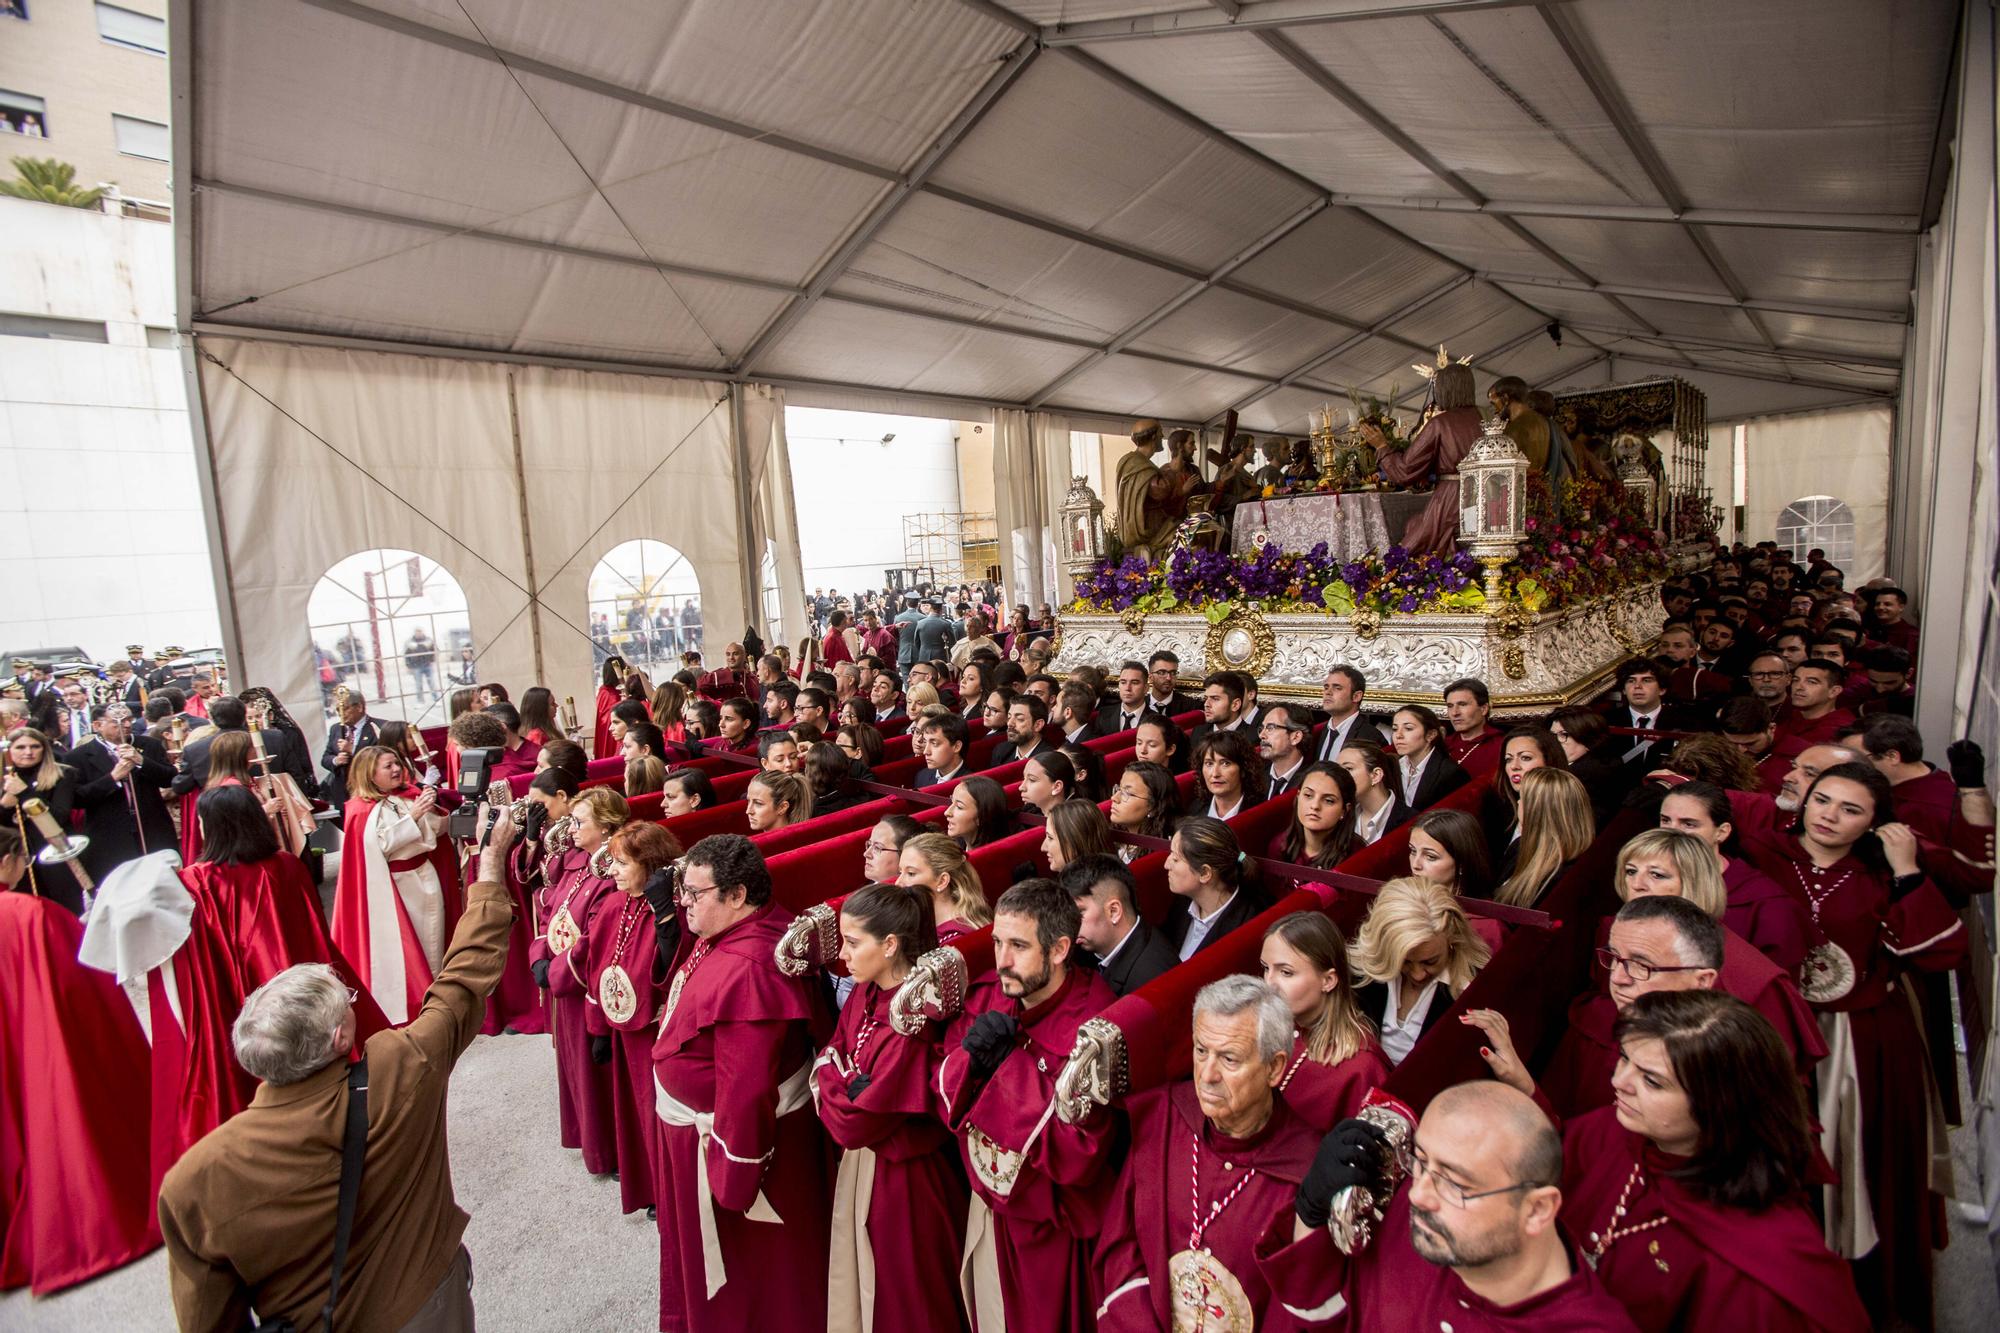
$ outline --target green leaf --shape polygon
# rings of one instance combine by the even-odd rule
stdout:
[[[1322,592],[1325,606],[1334,614],[1344,616],[1352,614],[1356,608],[1356,599],[1349,585],[1343,580],[1338,579],[1325,586]]]

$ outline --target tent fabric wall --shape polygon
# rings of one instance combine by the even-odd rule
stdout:
[[[1793,501],[1809,495],[1830,495],[1847,503],[1855,518],[1855,561],[1847,570],[1850,587],[1883,573],[1886,548],[1892,415],[1888,408],[1869,408],[1747,421],[1745,530],[1753,541],[1772,537],[1780,512]],[[1711,431],[1710,450],[1730,450],[1729,428]],[[1726,505],[1726,492],[1717,496]]]
[[[619,543],[643,537],[665,541],[687,557],[700,584],[705,618],[741,622],[748,600],[736,558],[741,542],[726,386],[716,383],[202,337],[199,363],[232,603],[246,634],[240,676],[272,687],[310,732],[317,732],[320,707],[308,629],[308,601],[318,579],[341,558],[372,548],[403,548],[437,560],[466,593],[476,656],[483,679],[543,683],[588,707],[594,663],[586,631],[588,578],[598,559]],[[530,553],[538,599],[530,611]]]
[[[1053,526],[1068,484],[1067,464],[1070,458],[1070,427],[1066,418],[1048,413],[996,408],[994,415],[993,468],[996,522],[1005,562],[1009,602],[1035,604],[1062,599],[1066,577],[1052,560]]]
[[[766,385],[750,385],[743,388],[743,431],[752,497],[753,550],[771,550],[775,557],[779,594],[779,621],[770,625],[762,596],[756,599],[753,614],[766,633],[795,646],[811,632],[805,615],[805,594],[795,497],[786,430],[784,392]]]

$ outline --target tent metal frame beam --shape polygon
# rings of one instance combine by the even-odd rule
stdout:
[[[673,262],[649,259],[641,255],[594,249],[465,226],[198,177],[193,182],[194,193],[227,195],[313,210],[370,222],[412,228],[577,259],[635,267],[673,275],[737,285],[798,296],[805,288],[779,280]]]
[[[1244,0],[1218,0],[1213,5],[1144,15],[1052,25],[1041,30],[1045,44],[1054,47],[1243,31],[1256,31],[1400,17],[1442,15],[1458,12],[1519,6],[1532,0]]]
[[[1413,300],[1381,317],[1374,326],[1361,330],[1289,371],[1275,382],[1236,401],[1227,410],[1240,411],[1278,390],[1295,386],[1305,381],[1305,377],[1353,348],[1381,335],[1391,325],[1408,317],[1434,301],[1474,281],[1469,274],[1458,274],[1446,282],[1429,290]]]
[[[1036,410],[1058,389],[1081,373],[1114,355],[1122,353],[1137,339],[1198,297],[1213,289],[1235,271],[1321,213],[1328,205],[1323,197],[1310,202],[1248,245],[1203,278],[1185,289],[1121,331],[1110,340],[1072,365],[1031,396],[1029,405]]]
[[[1689,202],[1617,88],[1614,77],[1567,12],[1559,12],[1547,4],[1537,4],[1536,10],[1572,69],[1612,125],[1622,144],[1641,168],[1656,193],[1671,210],[1684,212]],[[1682,220],[1675,224],[1695,248],[1720,284],[1740,303],[1750,294],[1703,230]],[[1760,340],[1775,353],[1777,345],[1760,317],[1754,311],[1745,314]]]
[[[1816,379],[1802,376],[1791,378],[1757,370],[1698,361],[1692,361],[1696,373],[1752,380],[1791,387],[1816,389],[1868,398],[1877,401],[1895,399],[1899,391],[1895,388],[1876,388]],[[1637,356],[1622,352],[1611,353],[1620,361],[1628,361],[1674,369],[1672,363],[1656,356]]]
[[[1677,210],[1661,205],[1486,200],[1478,203],[1464,198],[1334,193],[1333,202],[1347,207],[1392,212],[1433,212],[1480,216],[1656,223],[1679,223],[1692,226],[1818,231],[1865,234],[1921,235],[1920,219],[1910,215],[1876,214],[1832,214],[1815,212],[1751,210],[1688,206]]]
[[[1697,337],[1676,337],[1677,344],[1693,351],[1714,350],[1788,359],[1810,363],[1851,365],[1892,371],[1900,374],[1902,367],[1901,359],[1820,348],[1806,348],[1780,345],[1776,347],[1705,336]],[[1637,331],[1608,324],[1563,320],[1562,327],[1566,330],[1575,330],[1617,339],[1633,339],[1651,337]]]
[[[1494,284],[1567,291],[1579,291],[1608,296],[1716,306],[1816,318],[1826,318],[1906,326],[1909,322],[1908,312],[1751,297],[1740,299],[1724,294],[1607,283],[1581,283],[1572,280],[1542,276],[1481,272],[1480,278]],[[1662,336],[1657,331],[1647,336]]]
[[[788,302],[735,361],[731,369],[747,373],[803,319],[852,262],[917,190],[921,189],[951,153],[1036,60],[1042,51],[1035,37],[1025,38],[1003,58],[1000,65],[932,142],[907,175],[881,197],[807,283],[804,293]]]

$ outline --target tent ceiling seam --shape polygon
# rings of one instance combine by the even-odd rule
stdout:
[[[934,140],[910,172],[870,206],[851,228],[846,240],[837,247],[808,282],[803,294],[787,302],[732,365],[732,370],[747,373],[798,324],[860,252],[926,182],[1041,54],[1036,38],[1027,38],[1002,56],[998,66]]]
[[[1044,43],[1052,47],[1075,46],[1109,42],[1132,41],[1336,24],[1346,22],[1516,7],[1534,0],[1251,0],[1222,9],[1212,0],[1209,7],[1049,25],[1040,28]],[[960,0],[983,11],[993,8],[992,0]],[[1026,24],[1030,21],[1013,16],[1017,23]]]
[[[1408,317],[1432,302],[1470,283],[1473,279],[1471,275],[1462,273],[1382,317],[1370,328],[1359,331],[1280,377],[1277,382],[1238,400],[1226,410],[1240,411],[1281,388],[1291,387],[1318,368],[1332,361],[1349,350],[1385,333],[1388,327]]]

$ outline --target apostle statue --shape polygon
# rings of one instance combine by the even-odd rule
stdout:
[[[1147,556],[1163,553],[1186,509],[1186,498],[1200,486],[1200,476],[1193,463],[1193,432],[1177,429],[1169,439],[1170,458],[1163,468],[1152,461],[1160,445],[1162,429],[1158,420],[1147,419],[1136,422],[1131,436],[1135,450],[1120,460],[1116,473],[1116,532],[1126,553]]]
[[[1261,447],[1263,466],[1255,473],[1255,483],[1259,490],[1284,484],[1285,478],[1285,466],[1289,457],[1289,444],[1283,436],[1268,437]]]
[[[1507,434],[1527,458],[1532,469],[1546,473],[1550,464],[1551,434],[1548,420],[1529,405],[1527,385],[1519,377],[1507,376],[1494,381],[1488,390],[1488,399],[1494,411],[1507,422]]]

